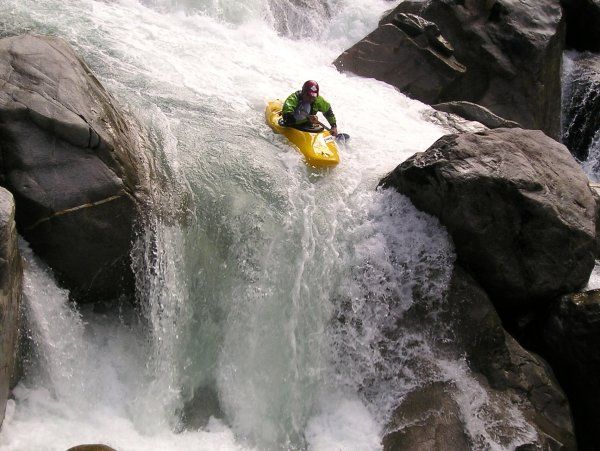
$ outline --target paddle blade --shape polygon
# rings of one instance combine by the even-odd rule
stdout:
[[[337,142],[344,143],[349,141],[350,140],[350,136],[348,134],[344,133],[338,133],[335,138]]]

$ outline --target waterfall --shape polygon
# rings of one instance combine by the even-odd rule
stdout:
[[[590,53],[580,53],[573,51],[565,52],[563,68],[563,126],[562,141],[583,164],[583,168],[591,179],[597,181],[600,168],[600,124],[597,119],[600,114],[600,57]]]
[[[330,62],[344,49],[371,31],[392,3],[382,0],[282,0],[139,0],[0,0],[0,15],[5,18],[2,35],[26,32],[58,35],[70,42],[120,103],[139,120],[153,144],[152,156],[169,182],[156,193],[156,210],[170,214],[151,214],[135,243],[133,254],[140,308],[124,306],[107,312],[71,305],[48,271],[23,244],[27,262],[26,305],[33,351],[27,363],[27,372],[10,401],[0,440],[2,450],[62,450],[81,443],[105,443],[120,450],[275,449],[381,449],[381,436],[392,409],[408,390],[430,381],[460,379],[465,395],[460,407],[482,449],[509,449],[532,437],[517,411],[509,423],[497,420],[485,394],[461,363],[439,361],[425,333],[403,323],[397,331],[393,319],[401,319],[418,293],[435,307],[442,304],[455,257],[448,235],[435,219],[416,210],[408,200],[396,193],[376,191],[378,181],[401,162],[449,131],[424,119],[428,107],[375,80],[338,73]],[[341,148],[341,164],[333,170],[316,171],[306,166],[298,152],[264,123],[264,109],[268,99],[283,98],[299,88],[305,79],[318,79],[322,94],[333,104],[340,130],[352,135],[351,143]],[[515,428],[515,441],[506,447],[495,442],[494,430]]]

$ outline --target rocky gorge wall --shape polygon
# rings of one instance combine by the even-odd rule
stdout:
[[[463,331],[474,327],[489,331],[466,341],[483,347],[466,355],[471,369],[482,373],[493,387],[503,384],[488,370],[494,366],[510,368],[508,354],[492,345],[502,342],[500,330],[508,329],[521,343],[548,359],[574,410],[577,445],[551,427],[538,429],[539,437],[550,438],[550,442],[537,442],[535,449],[597,449],[600,443],[597,431],[600,380],[597,373],[598,299],[596,292],[576,293],[586,285],[597,257],[598,195],[588,187],[589,180],[572,154],[582,158],[598,130],[595,80],[599,74],[594,54],[582,54],[573,78],[585,71],[585,78],[567,95],[563,139],[568,148],[558,143],[561,108],[560,60],[567,45],[580,50],[596,51],[599,4],[593,1],[575,2],[476,2],[452,0],[406,1],[387,14],[374,32],[339,56],[334,63],[341,70],[386,81],[410,96],[431,104],[436,108],[499,130],[449,135],[403,163],[381,181],[381,186],[395,189],[408,196],[417,207],[439,218],[449,231],[456,247],[459,263],[481,288],[470,307],[478,311],[488,296],[502,319],[493,326],[480,315],[473,322],[463,310]],[[442,399],[455,389],[446,385],[431,387],[407,397],[399,407],[390,433],[384,441],[387,449],[432,449],[451,442],[458,450],[472,447],[461,433],[460,418],[450,400],[434,407],[431,397]],[[545,374],[541,387],[552,387],[553,371],[541,360],[538,375]],[[451,289],[448,295],[449,309],[456,309],[467,298],[464,291],[457,297]],[[445,423],[426,412],[443,410]],[[517,371],[516,380],[527,380],[526,372]],[[425,418],[418,426],[408,427],[417,418]],[[429,433],[415,429],[430,424]],[[530,361],[538,359],[521,348]],[[559,416],[569,419],[568,407]],[[563,396],[559,387],[554,403]],[[428,445],[419,448],[417,437]]]

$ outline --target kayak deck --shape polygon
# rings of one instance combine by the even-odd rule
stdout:
[[[286,127],[279,125],[279,120],[281,119],[282,103],[279,99],[268,102],[265,113],[267,123],[276,133],[283,134],[304,156],[306,161],[310,166],[319,167],[330,167],[339,164],[339,156],[334,137],[327,130],[323,130],[316,132],[303,131],[292,127]]]

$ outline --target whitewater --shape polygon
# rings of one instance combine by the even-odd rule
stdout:
[[[534,435],[516,410],[491,421],[484,413],[510,407],[491,407],[485,393],[469,375],[465,362],[439,360],[425,332],[395,322],[413,303],[416,290],[434,306],[443,302],[455,257],[451,242],[437,220],[416,210],[404,196],[375,189],[380,179],[404,160],[452,130],[429,120],[431,108],[406,97],[385,83],[340,73],[330,64],[340,53],[374,29],[383,12],[399,3],[377,0],[319,2],[202,0],[0,0],[1,36],[30,32],[60,36],[69,41],[115,98],[149,135],[151,156],[162,178],[154,194],[156,211],[143,226],[133,250],[138,306],[75,306],[23,241],[20,246],[26,262],[24,308],[29,339],[24,377],[14,391],[0,435],[1,450],[63,450],[81,443],[103,443],[120,450],[232,450],[243,449],[378,450],[391,412],[405,393],[432,380],[453,381],[461,394],[457,399],[470,436],[485,449],[511,449]],[[340,131],[351,134],[351,142],[340,149],[341,164],[332,170],[318,171],[307,167],[285,138],[274,134],[264,121],[266,101],[287,96],[308,79],[319,80],[322,95],[333,105]],[[494,429],[514,429],[514,443],[501,445],[494,441]]]

